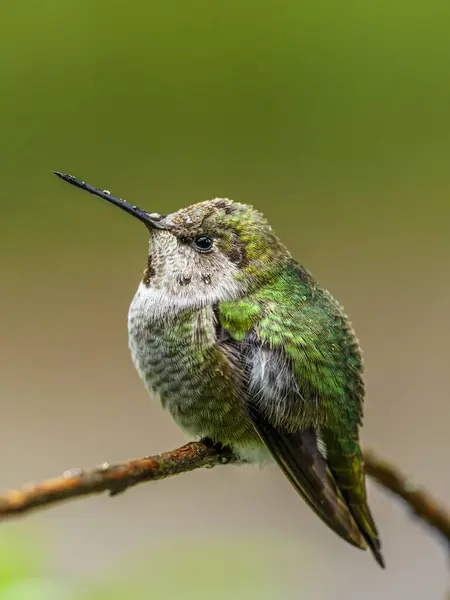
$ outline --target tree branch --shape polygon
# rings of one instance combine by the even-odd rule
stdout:
[[[11,490],[0,496],[0,520],[7,519],[42,507],[83,496],[97,494],[107,491],[111,495],[116,495],[137,484],[148,481],[155,481],[204,467],[212,468],[213,466],[239,461],[227,448],[220,449],[213,445],[209,445],[202,442],[192,442],[178,449],[162,454],[124,462],[112,465],[105,463],[93,468],[84,470],[77,468],[66,471],[59,477],[49,479],[37,484],[31,483],[15,490]]]
[[[239,459],[227,448],[218,447],[204,442],[192,442],[171,452],[111,465],[105,463],[89,470],[75,469],[67,471],[61,476],[36,484],[29,484],[0,496],[0,520],[4,520],[42,507],[83,496],[97,494],[107,491],[113,496],[133,486],[146,481],[155,481],[204,467],[211,468],[222,464],[239,463]],[[450,543],[450,513],[442,506],[426,491],[413,483],[395,467],[377,458],[373,452],[365,452],[366,473],[384,487],[403,500],[412,511]]]
[[[365,461],[366,473],[382,486],[403,500],[406,505],[411,509],[414,514],[424,521],[438,532],[450,543],[450,512],[442,505],[426,490],[404,474],[399,469],[387,462],[380,459],[371,451],[365,451],[364,457]]]

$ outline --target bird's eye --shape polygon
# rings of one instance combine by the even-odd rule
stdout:
[[[193,246],[200,251],[204,252],[208,251],[212,248],[213,244],[213,239],[208,236],[203,235],[196,237],[193,241]]]

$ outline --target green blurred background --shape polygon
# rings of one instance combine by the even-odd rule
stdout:
[[[363,440],[447,501],[449,497],[450,414],[448,400],[450,269],[450,4],[446,2],[411,3],[399,0],[358,2],[208,1],[2,0],[0,7],[1,341],[0,487],[6,488],[83,466],[168,450],[186,441],[183,435],[146,393],[132,367],[127,348],[126,315],[146,259],[147,234],[132,218],[56,180],[51,169],[64,170],[153,211],[169,212],[189,203],[223,195],[260,207],[292,251],[347,307],[365,351],[367,394]],[[355,599],[442,598],[448,577],[444,548],[393,499],[369,483],[370,500],[382,535],[388,569],[382,573],[368,554],[358,552],[330,533],[303,504],[275,468],[232,467],[188,474],[160,484],[142,486],[112,500],[101,497],[71,503],[1,527],[0,541],[0,600],[207,598]]]

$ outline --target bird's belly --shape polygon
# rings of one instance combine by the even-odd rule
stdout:
[[[216,349],[200,348],[173,336],[173,329],[159,326],[135,327],[130,319],[129,330],[129,344],[134,364],[149,391],[159,397],[163,407],[167,409],[180,427],[191,435],[210,438],[216,441],[236,447],[261,446],[261,442],[245,412],[237,374],[217,362]]]

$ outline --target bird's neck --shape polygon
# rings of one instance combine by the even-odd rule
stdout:
[[[130,313],[139,314],[140,318],[148,322],[162,320],[166,321],[171,319],[182,313],[200,310],[208,306],[212,306],[224,301],[231,301],[237,299],[243,295],[241,289],[237,285],[233,288],[229,286],[216,286],[200,293],[193,288],[177,293],[170,289],[153,286],[146,286],[144,282],[141,282],[130,307]]]

